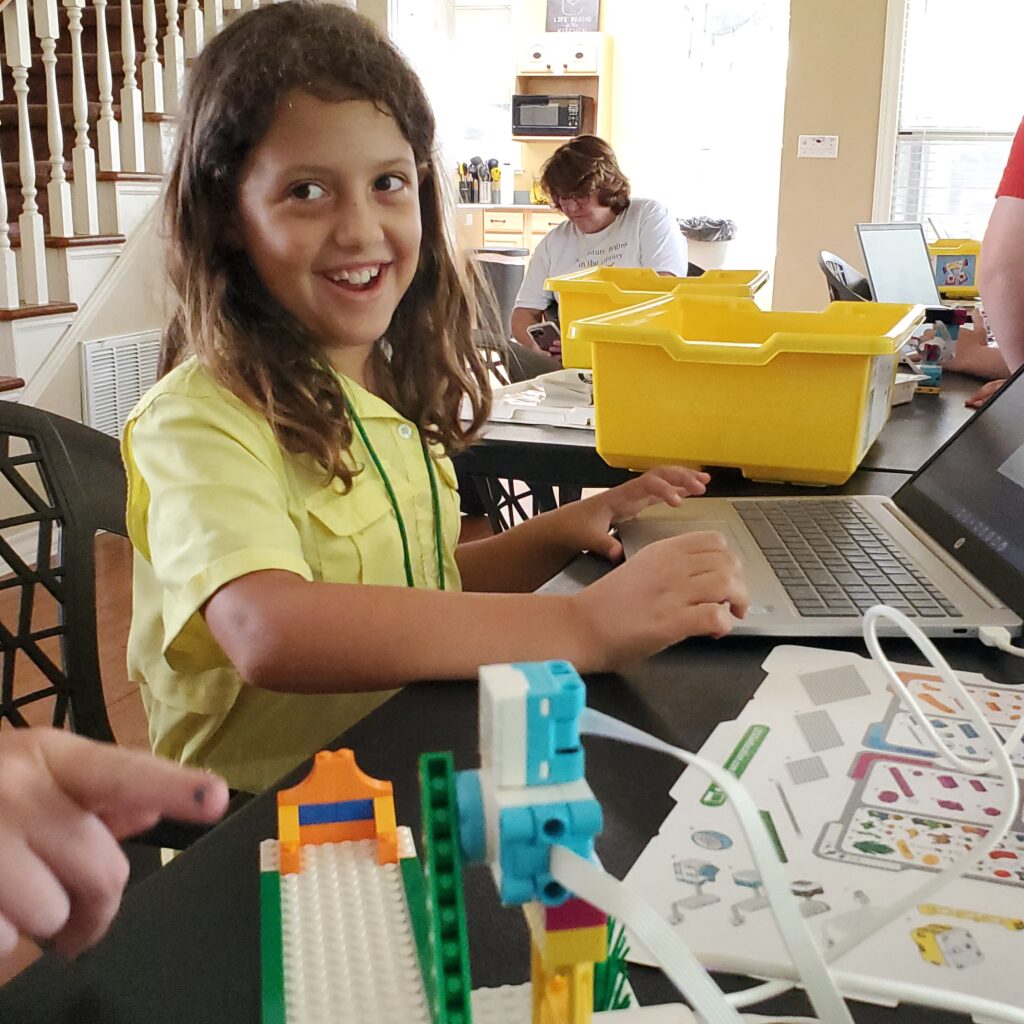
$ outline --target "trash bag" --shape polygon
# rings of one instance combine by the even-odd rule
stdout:
[[[732,220],[715,218],[704,216],[679,218],[678,222],[681,232],[689,239],[693,241],[708,242],[729,241],[735,237],[737,229],[735,224]]]

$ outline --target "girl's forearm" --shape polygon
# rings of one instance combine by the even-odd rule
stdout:
[[[582,671],[601,669],[598,638],[588,637],[588,622],[578,611],[572,597],[558,596],[450,593],[416,589],[309,582],[285,571],[251,573],[222,588],[206,605],[205,615],[212,633],[247,683],[270,690],[301,693],[373,691],[418,681],[474,677],[481,664],[523,660],[569,659]]]
[[[563,569],[580,553],[578,542],[574,542],[571,524],[578,512],[578,503],[572,503],[528,520],[492,537],[459,545],[456,554],[464,590],[468,592],[523,593],[534,591]]]

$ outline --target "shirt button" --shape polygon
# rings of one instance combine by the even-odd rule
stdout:
[[[399,436],[403,439],[407,440],[412,437],[413,433],[412,427],[406,423],[402,423],[397,428]]]

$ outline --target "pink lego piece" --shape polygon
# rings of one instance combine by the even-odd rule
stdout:
[[[555,931],[596,926],[605,924],[607,920],[607,915],[583,900],[572,896],[560,906],[545,906],[545,930],[550,931]]]

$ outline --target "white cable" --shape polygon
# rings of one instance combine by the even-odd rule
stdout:
[[[801,914],[782,865],[752,797],[733,775],[717,764],[664,742],[636,728],[590,708],[585,708],[580,718],[580,733],[600,736],[664,752],[704,772],[723,790],[732,804],[748,841],[751,853],[789,954],[816,1013],[830,1024],[853,1024],[853,1019],[831,977],[824,957]],[[685,948],[673,932],[675,950]]]
[[[555,845],[551,849],[550,868],[552,877],[568,890],[627,926],[636,934],[660,964],[668,977],[706,1024],[742,1024],[742,1017],[724,998],[718,987],[696,957],[680,942],[670,926],[647,902],[629,890],[625,884],[566,847]]]
[[[1012,642],[1012,637],[1008,630],[1002,627],[982,627],[979,631],[979,638],[985,646],[995,647],[1008,654],[1018,657],[1024,657],[1024,648],[1017,647]]]
[[[943,869],[884,909],[864,908],[864,924],[851,930],[828,950],[828,960],[835,960],[877,931],[927,899],[933,893],[983,860],[998,844],[1009,830],[1020,803],[1020,784],[1006,750],[1015,749],[1024,734],[1024,720],[1015,728],[1005,747],[958,678],[927,637],[904,614],[885,606],[875,606],[865,613],[863,629],[869,651],[911,714],[933,743],[941,758],[968,774],[997,772],[1005,788],[1006,802],[998,821],[991,824],[985,837]],[[877,634],[877,622],[886,617],[903,630],[955,694],[993,756],[983,762],[968,762],[953,753],[936,731],[882,651]]]
[[[805,924],[750,796],[725,769],[591,709],[584,710],[580,732],[633,743],[669,754],[708,773],[730,798],[751,846],[751,852],[795,967],[794,974],[802,982],[819,1016],[824,1012],[817,1000],[833,1003],[838,998],[841,1016],[822,1016],[828,1022],[852,1020],[825,962],[836,959],[897,918],[984,858],[1005,836],[1019,807],[1020,784],[1006,751],[1015,749],[1024,735],[1024,720],[1016,727],[1005,748],[949,666],[928,639],[904,615],[883,605],[868,610],[864,620],[865,640],[871,654],[912,715],[933,742],[940,756],[967,774],[998,772],[1009,796],[998,823],[990,827],[983,840],[891,906],[883,909],[866,908],[863,926],[852,929],[822,957]],[[944,681],[960,697],[965,710],[993,755],[985,762],[967,762],[958,757],[939,736],[881,650],[877,635],[877,622],[888,617],[908,635]],[[1024,1012],[993,1001],[956,993],[936,993],[928,987],[883,979],[865,979],[836,971],[846,992],[899,1000],[1024,1023]],[[725,997],[734,1007],[747,1006],[781,994],[792,986],[786,981],[771,981]],[[749,959],[733,958],[730,966],[718,965],[718,969],[751,974],[778,973],[777,965],[753,964]],[[684,946],[666,924],[673,948],[666,952],[670,961]],[[759,847],[768,847],[768,855],[762,863]],[[815,992],[808,982],[808,969],[814,980]],[[668,974],[660,949],[658,959]]]

